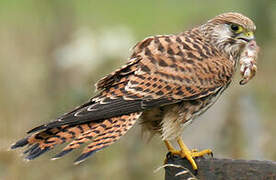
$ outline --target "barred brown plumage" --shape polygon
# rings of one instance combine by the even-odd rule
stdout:
[[[133,48],[133,52],[127,64],[103,78],[96,84],[99,94],[74,110],[47,124],[35,128],[27,132],[32,134],[14,144],[12,149],[30,144],[29,150],[25,151],[27,159],[33,159],[60,144],[70,142],[54,159],[61,157],[77,148],[82,144],[91,141],[76,162],[80,162],[95,152],[115,142],[131,128],[140,116],[143,128],[160,133],[168,148],[173,153],[178,154],[189,159],[196,170],[197,168],[192,158],[211,152],[207,150],[202,153],[188,150],[180,138],[184,126],[208,109],[228,86],[231,81],[238,61],[244,56],[243,52],[249,48],[248,43],[254,41],[255,25],[250,19],[238,13],[225,13],[210,20],[202,25],[176,35],[161,35],[149,37],[136,44]],[[169,144],[169,140],[177,139],[181,149],[177,151]],[[256,67],[245,65],[247,71],[254,71],[253,76],[249,77],[247,72],[247,81],[255,75]],[[250,46],[257,55],[257,44]],[[239,32],[232,28],[233,24],[241,28]]]

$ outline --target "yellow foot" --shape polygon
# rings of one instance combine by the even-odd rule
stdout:
[[[178,155],[183,158],[186,158],[191,164],[194,170],[197,170],[198,168],[194,160],[194,158],[199,157],[201,157],[207,154],[213,156],[212,151],[209,149],[204,150],[199,152],[199,151],[195,149],[193,150],[189,150],[185,144],[183,142],[181,138],[178,138],[177,141],[180,147],[180,150],[175,150],[173,146],[167,141],[165,141],[165,143],[169,151],[174,155]]]

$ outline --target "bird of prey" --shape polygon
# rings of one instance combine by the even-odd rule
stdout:
[[[29,131],[27,136],[12,145],[12,149],[29,145],[24,153],[26,159],[31,160],[52,149],[58,144],[69,143],[61,152],[52,158],[59,158],[79,147],[84,143],[88,143],[81,154],[74,162],[79,163],[94,153],[112,144],[122,136],[139,120],[143,128],[153,133],[159,133],[162,139],[170,152],[179,155],[188,159],[195,170],[198,168],[193,158],[207,154],[211,154],[211,150],[204,150],[200,152],[188,149],[180,138],[185,126],[189,124],[198,116],[212,106],[225,89],[229,86],[239,60],[242,66],[241,73],[244,78],[240,84],[244,84],[254,76],[256,71],[256,64],[257,46],[254,39],[255,24],[247,17],[239,13],[229,12],[217,16],[203,24],[189,30],[173,35],[160,35],[149,37],[136,44],[128,61],[125,65],[104,77],[96,85],[99,93],[84,104],[65,114],[53,121],[43,125],[36,127]],[[176,139],[181,150],[176,150],[169,142]]]

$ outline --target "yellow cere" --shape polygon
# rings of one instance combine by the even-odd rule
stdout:
[[[251,31],[243,33],[246,35],[244,36],[251,37],[255,34]]]

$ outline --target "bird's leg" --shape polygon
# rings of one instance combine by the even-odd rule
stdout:
[[[170,141],[165,140],[166,147],[168,148],[168,149],[172,154],[181,156],[182,158],[186,158],[191,164],[194,170],[197,170],[198,168],[194,160],[195,157],[200,157],[206,155],[204,154],[212,155],[212,151],[209,149],[204,150],[199,152],[200,151],[194,150],[189,150],[187,146],[186,146],[180,136],[179,138],[178,136],[177,141],[178,145],[179,143],[180,150],[176,150],[169,142]]]
[[[174,155],[179,155],[180,157],[180,151],[175,149],[172,145],[168,140],[164,140],[164,142],[169,152]],[[164,161],[164,164],[167,164],[167,156]]]
[[[166,146],[169,152],[172,152],[170,153],[180,155],[178,150],[175,149],[168,140],[164,140]]]

